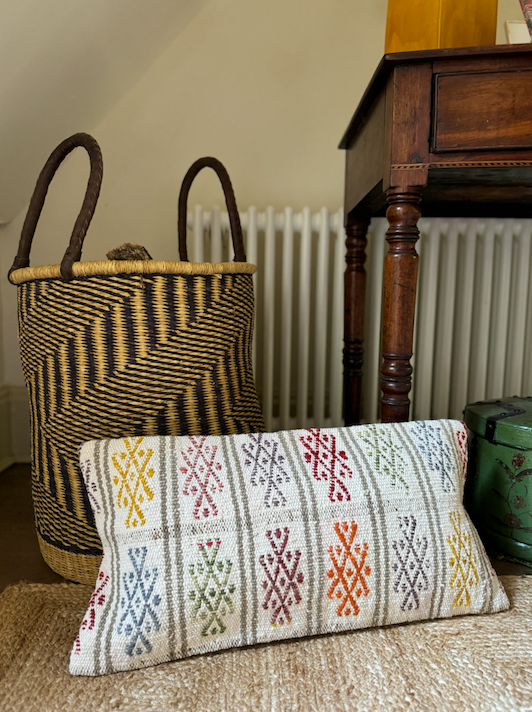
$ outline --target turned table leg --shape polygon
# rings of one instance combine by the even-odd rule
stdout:
[[[365,270],[367,234],[368,222],[361,220],[350,220],[346,226],[347,240],[346,269],[344,279],[344,349],[343,353],[344,375],[344,417],[346,426],[360,423],[361,392],[363,353],[365,296],[366,274]]]
[[[386,216],[390,224],[386,236],[389,246],[384,265],[383,326],[383,361],[381,369],[382,409],[382,422],[394,422],[408,420],[410,402],[408,397],[411,387],[412,368],[410,362],[413,351],[414,316],[418,266],[418,257],[415,246],[419,236],[417,225],[421,212],[419,207],[422,193],[421,187],[411,186],[406,188],[389,188],[387,194],[388,207]]]

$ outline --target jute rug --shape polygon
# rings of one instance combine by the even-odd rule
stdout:
[[[488,616],[472,616],[348,633],[221,652],[141,670],[95,678],[71,677],[67,670],[69,652],[92,590],[87,587],[68,584],[44,585],[24,584],[11,587],[0,596],[0,709],[4,712],[19,710],[26,712],[84,712],[115,710],[164,712],[168,710],[227,712],[267,711],[288,712],[403,710],[471,711],[532,710],[532,577],[500,577],[513,605],[509,611]]]

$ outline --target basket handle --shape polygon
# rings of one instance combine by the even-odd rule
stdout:
[[[188,194],[192,183],[197,174],[205,167],[210,167],[217,173],[224,191],[231,229],[235,257],[234,262],[246,262],[246,256],[244,248],[242,230],[234,193],[230,179],[226,169],[220,161],[211,157],[204,157],[196,161],[190,168],[184,178],[178,201],[178,239],[180,260],[188,262],[186,222],[187,218],[187,204]]]
[[[30,263],[29,256],[37,224],[43,207],[50,183],[60,165],[67,155],[77,147],[84,147],[90,156],[90,173],[86,191],[82,206],[74,227],[69,244],[61,263],[61,276],[68,281],[73,279],[73,263],[80,260],[84,239],[96,206],[100,190],[103,171],[103,164],[101,150],[95,139],[86,133],[78,133],[63,141],[51,154],[40,174],[36,184],[22,229],[17,255],[8,274],[8,278],[14,270],[27,267]]]

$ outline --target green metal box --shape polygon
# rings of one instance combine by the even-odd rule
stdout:
[[[470,431],[469,464],[465,492],[465,504],[487,548],[494,554],[513,559],[532,565],[532,398],[509,397],[500,400],[480,402],[468,405],[464,411],[465,423]]]

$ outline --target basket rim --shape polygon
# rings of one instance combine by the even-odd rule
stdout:
[[[138,261],[116,260],[76,262],[73,265],[73,277],[110,276],[122,274],[161,274],[192,275],[255,274],[257,266],[246,262],[229,262],[215,263],[203,262],[199,263],[178,261],[160,261],[152,260]],[[9,277],[10,282],[17,285],[33,280],[52,279],[62,279],[59,264],[21,268],[13,271]]]

